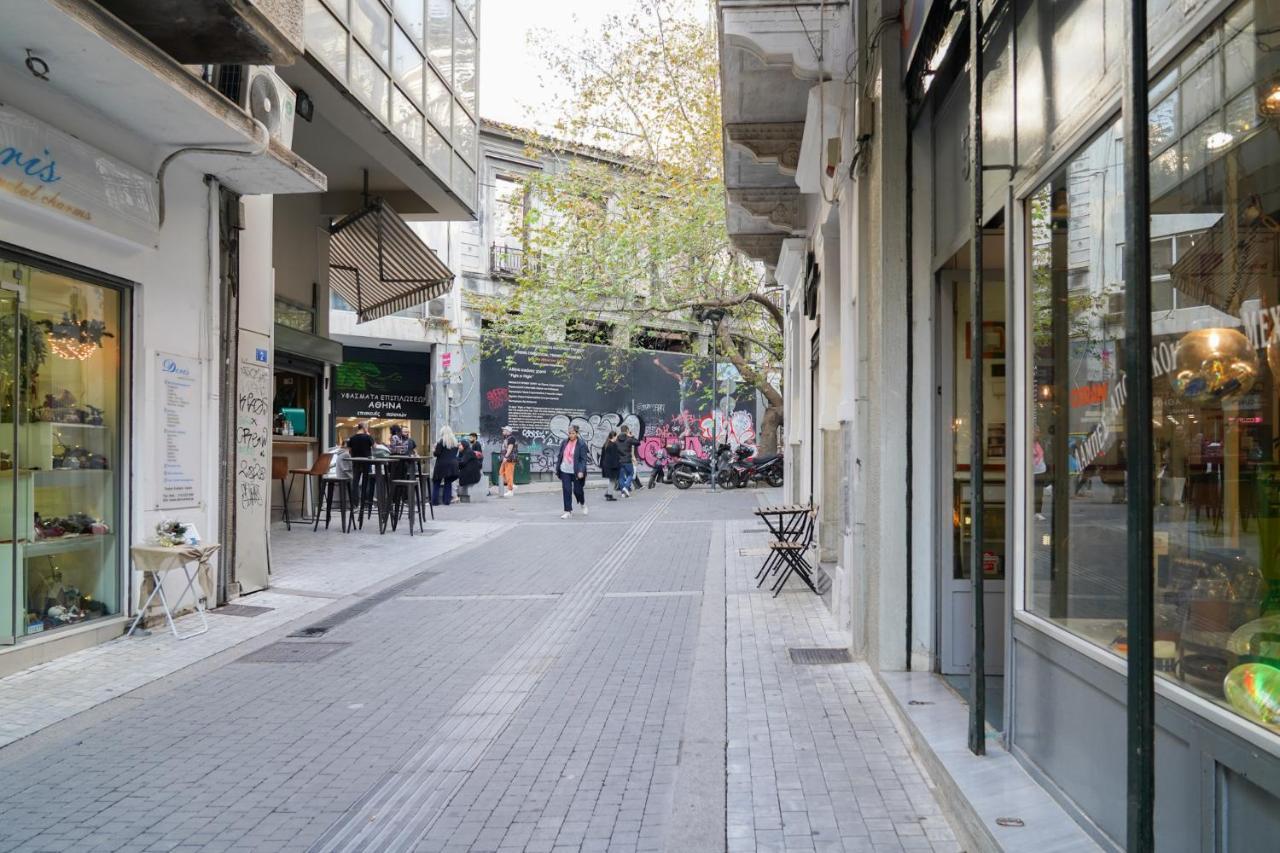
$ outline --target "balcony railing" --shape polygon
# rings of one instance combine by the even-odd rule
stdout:
[[[495,277],[513,279],[518,278],[526,269],[526,252],[520,248],[494,244],[490,248],[490,274]]]

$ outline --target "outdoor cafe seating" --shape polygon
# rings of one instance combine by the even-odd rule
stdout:
[[[771,589],[775,598],[780,593],[791,575],[797,575],[814,594],[821,594],[816,584],[814,567],[809,563],[807,556],[813,544],[817,512],[817,508],[812,505],[794,504],[762,507],[753,511],[765,524],[773,539],[769,544],[768,554],[756,577],[758,589],[768,580],[772,581]]]

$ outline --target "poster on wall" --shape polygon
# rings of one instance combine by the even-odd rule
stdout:
[[[159,405],[156,409],[158,439],[155,446],[156,481],[159,485],[153,510],[169,510],[199,508],[203,506],[201,467],[206,460],[201,446],[202,426],[202,388],[203,364],[200,359],[156,351],[153,360],[154,389]]]
[[[716,438],[733,446],[757,444],[754,419],[756,394],[731,365],[722,363],[716,389],[718,400],[712,400],[712,363],[708,358],[658,351],[624,351],[602,345],[544,345],[516,348],[486,346],[481,362],[480,430],[483,445],[494,450],[501,444],[501,427],[511,425],[536,472],[554,471],[558,446],[575,424],[590,448],[592,467],[598,467],[599,451],[609,432],[625,425],[640,439],[638,464],[650,466],[665,446],[672,442],[705,458],[712,451]]]
[[[430,382],[429,357],[428,353],[398,352],[382,352],[372,349],[345,347],[343,351],[343,363],[335,368],[334,414],[339,417],[384,418],[404,420],[430,420],[430,408],[427,395]]]
[[[236,422],[235,515],[236,519],[235,576],[242,594],[266,588],[268,576],[267,526],[270,509],[270,455],[271,451],[273,378],[268,358],[270,340],[266,336],[241,329],[240,358],[237,365]]]

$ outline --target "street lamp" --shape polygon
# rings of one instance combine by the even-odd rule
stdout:
[[[697,316],[700,322],[710,322],[714,326],[711,338],[711,350],[713,362],[712,390],[713,400],[712,416],[713,422],[713,447],[711,455],[711,490],[715,492],[717,488],[719,453],[719,441],[718,428],[719,424],[718,377],[718,363],[717,348],[719,327],[727,313],[725,309],[720,307],[711,307],[701,310]]]

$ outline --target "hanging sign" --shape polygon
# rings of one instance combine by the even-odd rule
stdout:
[[[202,507],[201,470],[205,455],[201,451],[202,385],[203,366],[199,359],[156,351],[153,363],[156,395],[159,405],[155,410],[158,416],[155,458],[157,490],[153,508],[159,510]]]
[[[139,243],[153,244],[158,231],[158,211],[154,178],[12,107],[0,105],[0,201],[10,201],[52,217],[98,228]]]

